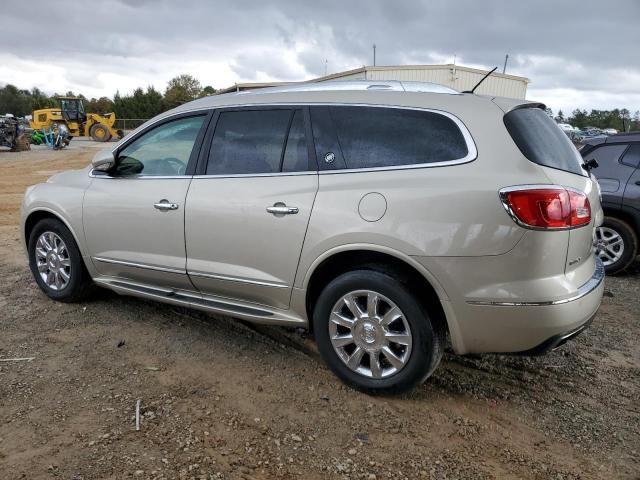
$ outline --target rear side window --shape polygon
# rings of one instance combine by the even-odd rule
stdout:
[[[582,161],[578,152],[566,135],[548,115],[541,108],[520,108],[512,111],[505,115],[504,122],[509,133],[516,144],[526,158],[540,165],[557,169],[581,175],[586,175],[581,166]]]
[[[598,167],[593,172],[597,178],[615,178],[621,175],[624,169],[619,163],[619,159],[626,149],[627,145],[621,144],[616,145],[606,145],[598,147],[585,155],[584,160],[587,161],[594,159],[598,162]]]
[[[308,154],[304,132],[304,124],[301,110],[254,110],[221,112],[217,122],[207,164],[206,174],[212,175],[255,174],[302,170],[308,170]]]
[[[439,113],[395,108],[352,106],[312,107],[312,122],[318,159],[321,168],[345,168],[354,169],[386,167],[453,161],[465,158],[469,152],[465,139],[457,124],[450,118]]]
[[[622,163],[627,165],[632,166],[637,168],[640,167],[640,144],[632,144],[627,151],[622,159]]]

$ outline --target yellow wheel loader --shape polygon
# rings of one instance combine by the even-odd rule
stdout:
[[[122,138],[123,134],[122,130],[117,130],[113,127],[115,123],[116,119],[115,113],[102,114],[92,113],[86,113],[82,99],[74,97],[58,97],[60,104],[60,108],[50,108],[37,110],[33,112],[30,127],[36,130],[54,128],[59,124],[64,124],[69,130],[71,136],[90,136],[94,141],[103,142],[109,141],[113,137]]]

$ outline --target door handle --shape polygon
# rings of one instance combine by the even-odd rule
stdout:
[[[640,186],[640,180],[639,180],[635,182],[635,186],[636,185]]]
[[[277,202],[272,206],[266,207],[266,211],[277,216],[296,214],[300,211],[297,207],[290,207],[285,204],[281,202]]]
[[[177,210],[179,206],[178,205],[177,203],[172,203],[165,199],[163,199],[159,202],[154,204],[154,208],[163,211],[173,210]]]

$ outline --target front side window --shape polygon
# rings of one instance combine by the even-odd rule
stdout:
[[[408,109],[358,106],[312,107],[312,121],[319,162],[325,168],[344,168],[353,169],[387,167],[445,162],[460,160],[466,157],[469,152],[464,136],[455,121],[440,113]],[[337,142],[330,141],[334,134]]]
[[[118,176],[140,175],[151,176],[177,176],[184,175],[197,137],[206,115],[200,116],[183,118],[164,123],[143,134],[119,152],[116,168],[114,174]]]
[[[206,175],[260,174],[308,170],[308,154],[304,132],[304,122],[301,110],[277,109],[279,110],[259,110],[225,111],[221,112],[216,125],[206,170]]]

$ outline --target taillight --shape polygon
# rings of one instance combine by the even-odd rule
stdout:
[[[576,227],[589,224],[591,220],[591,209],[589,200],[585,193],[568,190],[571,208],[571,227]]]
[[[525,227],[537,229],[565,229],[589,224],[591,219],[591,211],[588,197],[583,193],[558,187],[552,188],[537,187],[516,187],[504,189],[499,193],[504,206],[515,221]]]

